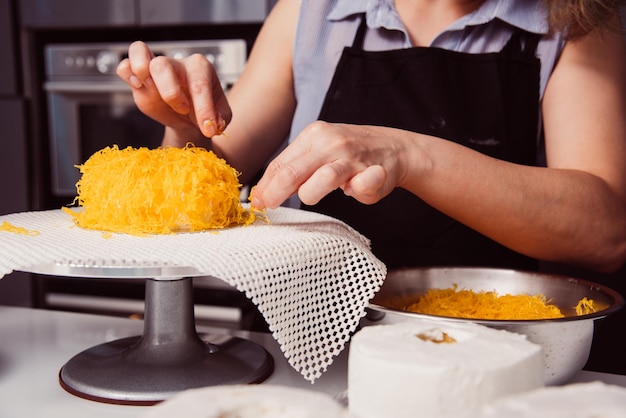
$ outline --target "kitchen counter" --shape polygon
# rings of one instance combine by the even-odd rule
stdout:
[[[36,417],[91,418],[139,417],[150,406],[129,406],[95,402],[75,396],[67,392],[58,384],[58,373],[62,366],[72,357],[82,351],[105,342],[131,336],[142,335],[144,321],[114,317],[0,306],[0,418]],[[307,381],[288,364],[275,340],[269,334],[205,327],[198,327],[199,335],[207,333],[242,337],[260,344],[274,357],[274,372],[264,383],[311,389],[339,397],[345,392],[347,385],[347,349],[343,352],[314,384]],[[580,371],[571,382],[585,382],[597,380],[626,387],[626,376],[584,371]]]

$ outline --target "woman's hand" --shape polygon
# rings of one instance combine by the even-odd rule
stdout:
[[[117,75],[128,83],[132,90],[135,103],[142,112],[153,119],[166,126],[166,134],[164,138],[164,145],[183,146],[188,142],[200,141],[203,137],[211,137],[221,133],[232,118],[232,113],[213,65],[202,54],[195,54],[180,60],[161,56],[156,57],[144,42],[138,41],[131,44],[129,48],[129,57],[118,64]]]
[[[310,125],[281,153],[271,162],[252,194],[252,206],[258,208],[276,208],[292,195],[297,192],[301,201],[309,205],[314,204],[336,188],[341,188],[345,194],[365,204],[373,204],[389,194],[396,186],[401,186],[407,168],[406,157],[410,155],[407,148],[410,142],[403,140],[408,134],[399,130],[381,127],[335,124],[318,121]]]

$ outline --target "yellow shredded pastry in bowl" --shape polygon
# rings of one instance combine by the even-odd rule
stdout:
[[[590,314],[597,312],[598,308],[593,300],[585,297],[580,300],[575,308],[575,311],[578,316]]]
[[[452,288],[440,289],[430,289],[413,302],[402,302],[396,308],[410,312],[440,316],[472,319],[495,320],[534,320],[560,318],[565,317],[560,309],[542,294],[532,295],[523,294],[513,295],[509,294],[501,295],[494,291],[476,291],[464,289],[459,290],[455,284]],[[578,315],[592,313],[596,311],[593,300],[583,298],[575,308]]]
[[[211,151],[190,145],[183,148],[128,148],[120,149],[115,145],[96,152],[83,164],[78,166],[82,176],[76,185],[77,193],[75,201],[81,208],[77,210],[62,208],[72,216],[78,226],[89,229],[138,235],[151,234],[166,234],[184,231],[201,231],[219,229],[237,225],[248,225],[255,221],[255,212],[244,208],[240,201],[239,173]]]

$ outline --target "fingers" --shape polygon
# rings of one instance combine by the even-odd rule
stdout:
[[[331,192],[339,188],[343,189],[344,193],[365,204],[372,204],[384,197],[385,185],[387,178],[386,170],[381,165],[374,165],[365,167],[360,164],[355,164],[347,160],[335,160],[321,166],[314,170],[306,167],[315,167],[314,161],[295,160],[287,163],[277,158],[269,165],[265,175],[259,182],[252,197],[252,206],[259,209],[266,208],[275,208],[279,206],[291,196],[297,192],[299,198],[304,204],[314,205]]]
[[[400,147],[385,147],[393,151],[381,152],[384,138],[389,137],[387,131],[381,133],[368,127],[326,123],[318,121],[310,125],[286,148],[269,164],[263,176],[258,183],[252,198],[252,206],[258,208],[276,208],[296,192],[303,203],[313,205],[317,203],[325,196],[338,188],[343,189],[344,193],[365,204],[372,204],[377,202],[388,194],[397,185],[398,167],[397,152],[402,152]]]
[[[387,173],[383,167],[379,165],[375,165],[366,167],[361,171],[352,164],[347,161],[335,161],[316,170],[310,178],[302,184],[298,190],[298,195],[301,201],[308,205],[315,205],[324,197],[331,192],[339,188],[343,189],[344,194],[352,197],[362,203],[367,204],[373,204],[380,200],[383,196],[382,194],[387,177]]]
[[[284,158],[281,154],[272,161],[268,166],[264,174],[255,187],[254,193],[251,196],[251,206],[258,209],[271,208],[275,208],[279,206],[287,199],[296,192],[298,188],[307,177],[307,173],[303,171],[305,169],[296,161],[290,161]]]
[[[338,160],[326,164],[317,169],[313,173],[298,189],[298,195],[301,201],[308,205],[313,205],[319,202],[325,196],[337,188],[344,188],[354,175],[355,167],[346,160]]]
[[[367,204],[371,204],[375,203],[383,197],[385,192],[385,186],[388,178],[387,173],[383,166],[379,165],[371,165],[361,172],[356,174],[343,188],[344,192],[347,196],[351,196],[362,203]]]
[[[161,56],[155,57],[145,43],[138,41],[129,46],[129,58],[124,60],[118,65],[117,72],[118,76],[127,82],[134,90],[135,97],[140,98],[142,110],[150,111],[161,108],[158,102],[163,102],[172,110],[180,115],[188,116],[200,129],[205,136],[209,137],[221,134],[232,117],[232,112],[229,106],[214,67],[203,55],[197,54],[179,60]],[[158,114],[160,120],[166,119],[163,114]]]
[[[180,114],[185,115],[191,111],[191,101],[187,93],[185,86],[187,83],[186,73],[181,63],[162,56],[151,59],[149,66],[149,71],[162,100],[170,106],[175,111]]]
[[[310,140],[323,138],[327,125],[322,122],[317,122],[306,128],[299,137],[286,147],[268,166],[255,188],[255,192],[252,196],[251,206],[259,209],[278,207],[291,196],[297,193],[299,188],[313,176],[316,171],[327,164],[336,160],[328,154],[328,149],[324,147],[319,147],[320,141]],[[338,172],[343,171],[339,166],[334,169],[330,167],[321,171],[316,180],[316,184],[332,182],[339,177]],[[340,185],[324,187],[324,195]],[[308,188],[312,190],[316,185]]]
[[[212,64],[202,55],[196,54],[188,58],[184,67],[188,91],[192,101],[196,119],[201,129],[205,135],[209,137],[221,134],[232,118],[232,112],[220,83],[218,76]]]
[[[128,58],[121,61],[117,68],[117,75],[128,83],[132,88],[140,88],[145,85],[146,80],[150,79],[150,63],[154,56],[151,51],[144,42],[136,41],[129,46]]]

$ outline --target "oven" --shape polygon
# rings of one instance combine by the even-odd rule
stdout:
[[[48,121],[50,160],[50,178],[53,196],[73,198],[76,194],[75,185],[81,175],[75,166],[82,163],[95,152],[107,146],[115,144],[122,148],[129,146],[154,148],[159,146],[163,133],[163,127],[140,112],[134,104],[130,88],[115,75],[117,65],[127,54],[129,43],[96,43],[92,44],[52,44],[45,47],[45,68],[46,80],[44,84],[48,108]],[[225,39],[147,43],[156,54],[180,59],[198,53],[207,57],[214,65],[226,91],[235,82],[244,68],[247,56],[246,40],[241,39]]]
[[[118,63],[127,56],[130,40],[102,41],[69,40],[68,33],[58,37],[59,42],[48,41],[58,36],[42,37],[47,40],[41,45],[42,65],[40,88],[40,137],[33,147],[40,150],[40,164],[33,164],[42,173],[38,191],[40,204],[33,209],[53,209],[73,203],[80,174],[76,165],[81,164],[94,152],[111,145],[155,148],[160,145],[164,127],[141,113],[134,104],[130,88],[115,73]],[[139,317],[143,315],[145,279],[88,279],[33,275],[33,305],[38,308],[83,312],[129,317]],[[218,27],[208,37],[187,38],[177,33],[169,37],[171,30],[160,31],[156,28],[145,29],[142,37],[156,54],[177,58],[199,53],[213,62],[226,92],[238,78],[244,68],[251,45],[251,34],[257,27],[248,25],[246,36],[236,37],[238,26]],[[195,318],[198,324],[261,331],[266,331],[266,324],[254,305],[241,293],[220,280],[210,277],[194,277]],[[128,40],[137,35],[135,31],[120,30]],[[220,39],[218,32],[228,35]],[[92,37],[97,38],[98,34],[95,30]]]

